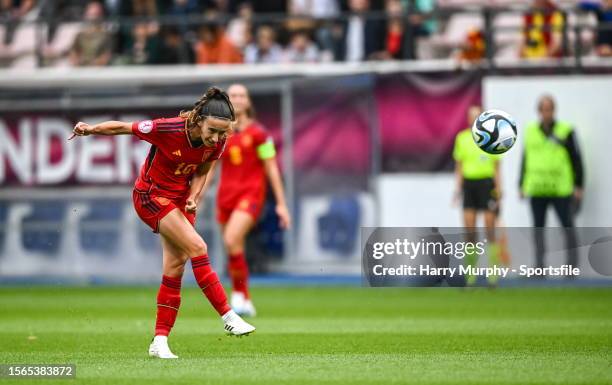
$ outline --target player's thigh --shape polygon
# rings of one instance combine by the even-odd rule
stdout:
[[[206,244],[200,235],[196,231],[193,226],[178,208],[175,208],[159,221],[159,233],[184,253],[191,257],[202,255],[207,253],[207,249]]]
[[[223,233],[223,238],[226,245],[230,245],[243,242],[246,236],[255,224],[255,221],[252,215],[245,211],[239,210],[234,210],[231,214],[229,219],[224,228]]]
[[[177,277],[182,276],[184,270],[184,266],[189,256],[180,248],[176,245],[168,238],[162,234],[160,234],[163,253],[163,274],[168,276]]]

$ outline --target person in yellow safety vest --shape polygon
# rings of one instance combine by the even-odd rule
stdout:
[[[521,197],[529,197],[530,201],[534,228],[534,238],[536,254],[536,267],[544,267],[545,244],[543,227],[546,223],[546,214],[548,206],[552,205],[565,231],[567,254],[567,264],[577,266],[576,235],[574,227],[574,218],[583,196],[584,173],[582,160],[573,126],[569,123],[555,119],[555,101],[551,95],[543,95],[538,102],[538,110],[541,121],[529,123],[525,129],[525,147],[521,164],[520,183]]]
[[[475,228],[478,214],[483,213],[487,236],[487,248],[486,252],[490,266],[499,265],[500,253],[500,248],[496,240],[496,219],[499,209],[499,200],[501,196],[501,182],[499,168],[500,157],[485,152],[477,146],[472,137],[471,128],[466,128],[458,133],[455,140],[453,155],[456,164],[455,171],[456,188],[455,193],[455,199],[457,203],[462,196],[463,200],[463,220],[466,231],[466,242],[476,242]],[[479,106],[471,106],[468,112],[468,125],[470,126],[482,111]],[[477,253],[473,252],[466,255],[465,263],[472,266],[476,264],[478,257]],[[467,275],[466,280],[466,285],[471,286],[476,283],[477,275]],[[491,276],[488,281],[489,285],[493,286],[497,284],[497,276]]]

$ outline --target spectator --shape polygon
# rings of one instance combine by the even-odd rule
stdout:
[[[77,34],[70,53],[70,62],[75,66],[105,66],[110,62],[112,55],[112,46],[111,35],[106,31],[102,22],[104,15],[104,11],[101,3],[95,1],[89,3],[86,7],[84,14],[84,18],[87,23],[84,29]]]
[[[213,9],[223,14],[233,14],[238,12],[238,8],[245,3],[241,2],[239,4],[237,0],[203,0],[204,5],[204,9]]]
[[[25,19],[34,20],[36,12],[33,11],[36,3],[35,0],[24,0],[20,1],[12,0],[0,0],[0,23],[4,23],[6,31],[4,37],[5,42],[0,42],[0,46],[4,43],[6,44],[12,40],[13,33],[21,21]]]
[[[196,64],[224,64],[241,63],[243,60],[240,52],[227,36],[223,26],[214,21],[215,17],[213,13],[208,14],[210,22],[200,28],[198,32],[198,40],[195,45],[194,50],[196,54]]]
[[[384,57],[382,58],[390,58],[399,59],[403,58],[404,38],[404,22],[402,18],[404,11],[402,4],[400,0],[389,0],[386,4],[387,22]]]
[[[131,1],[123,1],[119,3],[119,7],[120,15],[128,18],[145,19],[149,22],[146,31],[148,36],[158,35],[159,30],[159,26],[156,20],[158,13],[158,9],[156,0],[133,0]],[[133,25],[128,24],[122,24],[114,42],[116,52],[126,52],[131,50],[134,46],[135,42],[131,40],[135,38]],[[145,28],[140,28],[138,32],[145,32]],[[108,0],[107,1],[107,9],[113,9],[108,7]]]
[[[324,50],[319,56],[328,58],[333,56],[334,45],[333,34],[333,19],[339,14],[340,10],[337,0],[290,0],[288,6],[289,13],[292,15],[306,17],[310,20],[310,23],[302,21],[302,26],[310,30],[314,30],[314,35],[318,45]],[[288,25],[288,28],[299,26],[299,22],[294,20],[293,25]],[[305,29],[303,28],[292,29],[298,31]]]
[[[245,50],[245,62],[250,63],[278,63],[282,61],[283,55],[283,51],[280,45],[276,41],[275,31],[269,26],[263,25],[258,28],[256,36],[256,42],[249,44]]]
[[[119,0],[104,0],[104,5],[108,16],[114,17],[115,16],[121,15],[121,14],[126,3],[125,1]]]
[[[116,64],[137,64],[139,65],[152,64],[159,49],[159,40],[156,34],[150,34],[149,31],[150,26],[146,23],[141,22],[134,25],[132,30],[131,45],[121,57]]]
[[[119,2],[120,14],[124,16],[145,18],[146,17],[154,17],[158,14],[158,10],[156,0],[132,0],[130,1],[123,1]],[[107,4],[109,1],[107,0]],[[113,6],[117,6],[113,4]]]
[[[536,253],[536,267],[544,267],[545,243],[543,228],[546,222],[547,206],[552,205],[562,225],[565,229],[567,257],[567,264],[577,267],[576,236],[574,229],[574,216],[582,199],[584,182],[582,158],[578,146],[574,129],[570,123],[555,119],[555,101],[551,96],[545,95],[538,100],[538,110],[541,120],[528,124],[525,128],[525,145],[520,172],[520,186],[521,196],[529,197],[535,230],[534,237]]]
[[[560,57],[562,54],[562,33],[565,22],[564,16],[552,1],[548,0],[534,0],[531,8],[524,16],[524,41],[521,49],[521,53],[524,58],[533,58]]]
[[[172,0],[170,5],[167,8],[166,13],[176,16],[186,16],[190,14],[193,14],[201,12],[201,9],[198,0]]]
[[[0,0],[0,19],[9,20],[17,20],[21,19],[27,15],[33,9],[36,4],[36,0],[23,0],[19,1],[11,0]]]
[[[229,39],[236,47],[242,50],[251,40],[251,34],[253,10],[251,3],[241,3],[238,8],[238,17],[232,19],[228,24],[227,33]]]
[[[460,48],[458,56],[459,63],[473,63],[478,62],[484,58],[485,56],[486,43],[484,37],[483,31],[475,28],[471,28],[468,32],[466,39],[464,43]]]
[[[297,31],[292,34],[289,45],[285,51],[284,55],[284,59],[286,62],[299,63],[312,63],[320,61],[320,56],[318,48],[314,42],[310,38],[309,34],[305,31]]]
[[[150,64],[185,64],[194,63],[195,60],[193,51],[190,46],[183,38],[183,36],[177,27],[171,26],[166,26],[161,28],[159,49],[153,53],[150,59]]]
[[[267,0],[263,1],[259,0],[260,1],[253,1],[252,3],[254,12],[257,14],[260,13],[274,13],[279,14],[287,12],[287,0]]]
[[[598,28],[596,43],[596,50],[598,55],[603,56],[612,56],[612,0],[602,0],[601,4],[590,2],[584,2],[580,4],[581,8],[585,10],[594,12],[598,21]]]
[[[336,50],[336,58],[352,62],[371,59],[372,55],[384,49],[384,26],[379,20],[367,18],[366,14],[370,9],[370,0],[349,0],[349,8],[351,15],[348,20],[342,27],[342,37]]]
[[[416,31],[416,35],[421,36],[426,36],[430,35],[436,31],[437,27],[437,23],[434,19],[427,17],[427,14],[431,13],[434,9],[436,5],[434,0],[415,0],[413,8],[418,14],[413,14],[409,16],[409,20],[413,27]]]
[[[308,16],[316,19],[323,18],[329,18],[337,16],[339,12],[339,8],[337,0],[289,0],[288,8],[290,14]]]

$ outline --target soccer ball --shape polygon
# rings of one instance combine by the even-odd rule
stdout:
[[[515,144],[517,137],[517,128],[514,119],[506,112],[492,109],[482,112],[474,122],[472,126],[472,136],[476,144],[484,151],[491,154],[501,154],[506,152]]]

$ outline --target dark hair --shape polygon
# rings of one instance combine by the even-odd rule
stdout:
[[[539,112],[542,108],[543,103],[548,102],[550,102],[554,110],[556,106],[556,103],[554,97],[550,94],[545,94],[541,96],[540,95],[537,106]]]
[[[227,94],[219,88],[214,86],[209,88],[205,94],[196,102],[191,110],[184,110],[180,112],[180,116],[186,119],[188,128],[196,126],[199,122],[208,117],[213,117],[235,121],[235,116],[234,109]]]

